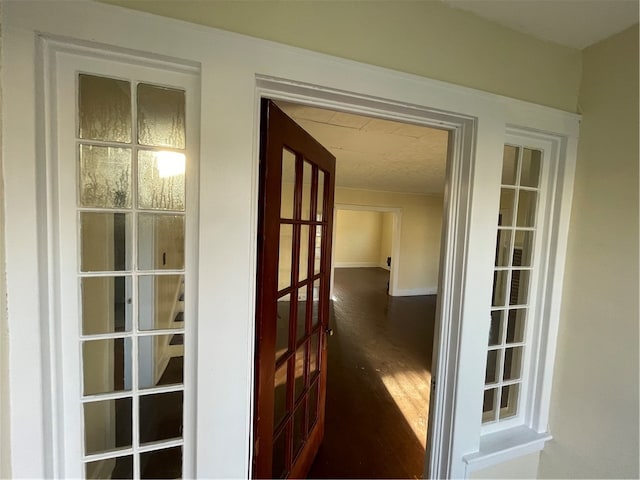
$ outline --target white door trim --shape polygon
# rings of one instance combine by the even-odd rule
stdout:
[[[449,445],[452,440],[452,430],[455,400],[458,394],[455,380],[458,369],[461,322],[462,316],[454,314],[463,308],[463,297],[466,243],[469,236],[468,214],[471,180],[474,162],[473,151],[476,126],[475,121],[464,116],[437,111],[426,107],[402,105],[388,100],[382,100],[359,94],[333,90],[328,88],[272,78],[258,77],[256,96],[359,114],[363,114],[395,121],[413,123],[431,127],[445,128],[450,131],[446,180],[442,234],[441,261],[439,277],[440,293],[438,300],[434,338],[432,367],[432,392],[429,406],[428,445],[425,461],[425,478],[449,478],[464,465],[452,458]],[[352,209],[372,210],[376,208],[365,206],[351,206]],[[257,191],[253,192],[257,204]],[[332,258],[332,287],[333,283],[333,262]],[[399,236],[399,224],[395,233]],[[393,243],[399,249],[399,241]],[[335,211],[341,207],[336,204]]]

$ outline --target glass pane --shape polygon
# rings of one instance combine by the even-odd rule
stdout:
[[[319,304],[320,286],[321,282],[319,278],[313,282],[313,292],[312,315],[312,328],[319,323]]]
[[[138,268],[142,270],[167,269],[184,269],[185,241],[184,215],[139,214],[138,219]]]
[[[80,206],[85,207],[116,208],[131,208],[131,148],[119,148],[84,145],[80,145],[80,166],[79,170],[80,178]]]
[[[315,332],[311,337],[310,340],[310,362],[309,369],[310,375],[312,375],[319,371],[319,332]]]
[[[523,266],[527,267],[532,265],[534,231],[524,231],[516,230],[515,238],[515,242],[513,254],[513,266]]]
[[[490,422],[495,420],[496,410],[496,405],[497,389],[493,388],[493,389],[484,390],[483,405],[482,423]]]
[[[521,375],[521,367],[522,363],[523,347],[516,347],[512,348],[506,348],[504,355],[504,366],[503,377],[504,381],[513,380],[519,379]]]
[[[279,479],[284,477],[286,472],[286,450],[287,428],[284,428],[278,437],[274,440],[272,454],[272,478]]]
[[[139,326],[140,330],[146,330],[180,328],[184,328],[184,303],[183,299],[184,289],[183,275],[164,275],[150,276],[138,276],[138,290],[139,300],[138,304]]]
[[[183,406],[183,391],[145,395],[140,396],[139,401],[140,430],[139,431],[141,443],[145,443],[174,438],[182,437]]]
[[[281,204],[281,218],[289,219],[293,219],[294,192],[295,188],[295,171],[296,161],[295,154],[287,149],[283,149],[282,157]]]
[[[306,332],[306,326],[307,304],[306,297],[307,287],[300,289],[300,292],[305,292],[304,296],[300,295],[297,304],[297,316],[296,321],[297,325],[296,330],[296,340],[299,341],[305,336]]]
[[[143,145],[162,146],[185,149],[185,91],[171,89],[144,84],[139,84],[137,89],[138,123],[138,143]]]
[[[289,224],[280,224],[280,231],[279,255],[278,280],[278,291],[283,290],[291,285],[292,248],[293,242],[293,225]]]
[[[131,260],[130,243],[131,227],[130,214],[116,213],[106,213],[80,212],[81,245],[81,270],[85,272],[94,271],[119,271],[131,269]]]
[[[508,145],[504,145],[504,152],[503,161],[502,178],[501,183],[504,185],[516,185],[517,166],[519,150],[520,148]]]
[[[85,395],[131,390],[131,338],[120,338],[118,339],[107,339],[87,341],[83,343],[83,391]]]
[[[301,225],[300,228],[301,233],[300,240],[299,270],[299,281],[304,281],[307,277],[308,272],[309,252],[309,230],[310,230],[308,225]]]
[[[500,350],[489,350],[487,353],[487,362],[485,376],[485,384],[495,383],[499,381],[500,357]]]
[[[510,305],[523,305],[527,304],[528,296],[528,289],[530,272],[525,270],[513,270],[511,276]]]
[[[325,175],[324,171],[318,169],[318,182],[316,216],[317,221],[322,221],[324,213],[324,181]]]
[[[132,320],[132,282],[131,277],[83,277],[81,281],[82,303],[82,334],[86,335],[130,331]]]
[[[304,160],[303,165],[302,192],[302,201],[301,220],[311,220],[311,197],[312,175],[312,165]]]
[[[286,401],[287,379],[287,362],[286,362],[276,370],[274,380],[274,428],[276,428],[284,418],[286,413]]]
[[[498,222],[499,226],[513,226],[514,216],[515,190],[503,188],[501,189],[500,202],[500,206]]]
[[[497,345],[501,343],[502,331],[502,323],[503,311],[491,311],[491,322],[488,342],[489,346]]]
[[[133,456],[126,456],[91,462],[85,464],[85,474],[87,479],[129,479],[133,478]]]
[[[308,398],[309,412],[309,419],[308,426],[310,432],[316,422],[318,410],[318,380],[311,386]]]
[[[276,337],[276,347],[275,360],[279,359],[288,350],[289,334],[289,330],[290,310],[291,304],[290,302],[279,299],[277,303],[277,314]]]
[[[130,447],[132,443],[132,398],[116,399],[87,403],[83,404],[84,416],[84,426],[85,454],[91,454],[104,452],[120,448]]]
[[[182,447],[179,446],[166,449],[142,453],[140,456],[140,470],[142,479],[171,479],[182,478]]]
[[[298,407],[295,412],[294,416],[293,431],[293,458],[295,459],[299,453],[303,445],[306,432],[305,415],[305,402],[303,401]]]
[[[146,336],[138,338],[138,357],[139,361],[138,368],[139,388],[143,389],[162,385],[179,384],[183,382],[183,370],[184,366],[183,357],[184,353],[183,338],[183,334],[177,334],[173,335],[168,335]]]
[[[503,270],[501,271],[494,271],[494,279],[492,301],[492,306],[504,306],[506,303],[506,297],[507,285],[508,271]]]
[[[317,225],[315,228],[316,232],[315,233],[314,260],[314,275],[319,274],[321,269],[321,263],[322,241],[322,230],[323,230],[321,226]]]
[[[500,420],[507,418],[515,416],[517,414],[517,410],[519,393],[519,384],[515,384],[513,385],[509,385],[502,388],[502,392],[500,406]]]
[[[142,209],[172,210],[185,211],[185,169],[186,157],[182,153],[166,151],[153,151],[139,150],[138,155],[138,207]]]
[[[131,97],[130,82],[89,75],[79,74],[79,137],[85,139],[131,143]]]
[[[305,342],[297,349],[295,359],[295,376],[294,380],[295,386],[295,399],[297,400],[303,392],[305,384],[304,374],[305,372],[305,359],[306,347],[307,343]]]
[[[537,194],[536,192],[520,190],[519,195],[518,205],[517,224],[518,227],[535,227],[536,203]]]
[[[512,233],[510,230],[506,230],[498,229],[497,240],[495,266],[509,266],[511,243],[511,239]]]
[[[526,309],[516,309],[514,310],[510,310],[508,314],[508,321],[506,339],[506,343],[518,343],[524,341],[525,321],[526,315]]]
[[[541,161],[542,152],[525,148],[523,154],[522,169],[520,181],[520,185],[528,187],[533,187],[537,188],[539,184]]]

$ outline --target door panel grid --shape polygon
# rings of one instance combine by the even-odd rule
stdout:
[[[278,478],[303,475],[313,457],[323,433],[323,422],[318,421],[323,411],[323,386],[326,362],[322,341],[328,318],[328,300],[331,218],[335,161],[331,155],[271,103],[265,101],[263,115],[267,114],[268,126],[263,140],[261,158],[261,211],[259,223],[260,237],[259,242],[256,377],[256,453],[254,459],[254,476]]]
[[[84,474],[88,477],[146,478],[162,471],[174,477],[182,475],[183,417],[184,313],[185,235],[185,92],[140,82],[83,74],[77,76],[78,92],[78,126],[76,139],[78,159],[77,215],[79,243],[79,281],[81,324],[79,336],[83,377],[82,416]]]

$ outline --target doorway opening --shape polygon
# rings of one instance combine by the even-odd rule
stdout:
[[[308,474],[308,478],[421,478],[429,470],[425,465],[434,332],[435,328],[445,181],[449,143],[449,131],[285,102],[276,102],[286,114],[336,156],[336,182],[332,264],[330,329],[333,334],[328,340],[328,369],[324,441]]]

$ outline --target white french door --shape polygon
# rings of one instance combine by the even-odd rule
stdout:
[[[173,478],[194,476],[195,460],[195,358],[199,121],[199,71],[184,66],[50,43],[47,52],[51,75],[45,87],[49,124],[49,208],[54,224],[50,239],[55,277],[54,286],[57,376],[58,425],[60,472],[65,477],[108,478]]]

